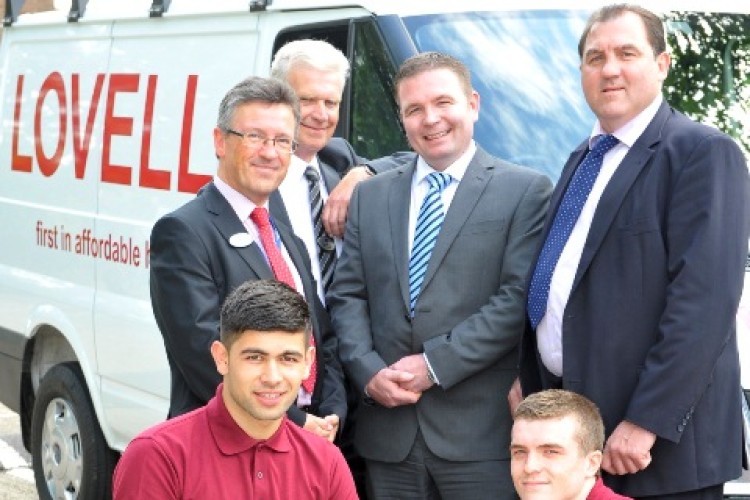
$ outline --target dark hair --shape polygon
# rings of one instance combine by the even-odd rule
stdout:
[[[398,91],[400,83],[405,79],[413,77],[427,71],[439,69],[448,69],[456,74],[468,98],[471,94],[473,89],[471,83],[471,78],[469,69],[459,60],[449,55],[437,52],[424,52],[413,56],[404,61],[400,67],[395,77],[394,84],[397,102],[398,100]]]
[[[273,78],[265,78],[252,76],[243,80],[230,89],[221,101],[218,112],[217,127],[225,132],[232,127],[232,121],[236,108],[241,105],[252,102],[258,102],[272,104],[286,104],[293,110],[295,121],[295,130],[298,125],[300,118],[300,110],[299,101],[294,91],[286,82]]]
[[[595,404],[585,397],[574,392],[557,389],[551,389],[532,394],[523,400],[514,412],[514,420],[545,420],[563,418],[569,415],[574,416],[579,423],[575,438],[579,444],[583,454],[587,454],[593,451],[603,451],[605,436],[604,426],[601,415]]]
[[[305,342],[308,343],[311,329],[309,308],[303,297],[293,289],[284,283],[274,280],[249,280],[238,287],[226,298],[221,311],[221,341],[228,349],[238,336],[248,330],[257,331],[281,331],[293,333],[305,331]]]
[[[578,48],[579,56],[583,59],[583,53],[586,40],[592,28],[595,23],[605,22],[619,17],[628,12],[631,12],[639,16],[643,23],[649,45],[651,46],[655,56],[657,56],[666,51],[666,44],[664,28],[662,21],[656,14],[640,6],[631,4],[615,4],[603,7],[593,13],[589,18],[579,41]]]

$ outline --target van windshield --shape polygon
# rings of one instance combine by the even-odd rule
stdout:
[[[590,134],[594,119],[580,90],[577,45],[589,13],[585,11],[528,11],[524,12],[480,12],[406,17],[404,23],[419,51],[440,51],[453,55],[469,65],[474,86],[480,95],[480,118],[475,129],[475,137],[480,145],[494,155],[542,171],[555,182],[570,152]],[[665,96],[672,105],[697,120],[718,127],[736,138],[747,153],[750,149],[750,15],[671,13],[665,16],[673,60],[670,76],[665,85]]]

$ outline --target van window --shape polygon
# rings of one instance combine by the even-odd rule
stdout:
[[[375,158],[395,152],[409,149],[393,95],[393,84],[395,73],[395,65],[389,58],[383,43],[371,20],[355,23],[355,33],[353,55],[351,59],[352,65],[351,90],[351,127],[350,140],[358,155],[369,158]]]
[[[475,129],[475,138],[482,147],[495,156],[539,170],[555,181],[570,152],[589,134],[594,119],[584,99],[579,82],[577,43],[588,14],[574,11],[530,11],[522,12],[470,13],[406,17],[404,23],[419,51],[438,51],[454,55],[471,69],[473,85],[480,95],[480,117]]]

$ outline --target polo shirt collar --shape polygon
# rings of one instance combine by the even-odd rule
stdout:
[[[211,433],[218,448],[224,455],[236,455],[247,451],[261,444],[277,452],[291,452],[291,445],[289,439],[287,427],[289,423],[286,415],[283,416],[281,424],[277,430],[269,439],[259,440],[251,437],[236,423],[229,413],[223,401],[222,395],[223,383],[218,386],[215,396],[206,405],[206,416]]]

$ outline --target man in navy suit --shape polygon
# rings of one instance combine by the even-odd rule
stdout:
[[[601,8],[589,20],[579,44],[581,79],[586,100],[598,118],[590,138],[571,154],[551,199],[542,246],[533,268],[528,292],[529,320],[521,345],[520,380],[508,395],[512,406],[525,394],[557,386],[585,395],[600,408],[608,435],[602,461],[605,483],[620,493],[639,498],[721,499],[724,482],[740,476],[743,454],[739,367],[734,319],[742,290],[750,221],[748,172],[745,157],[732,139],[717,130],[693,122],[666,104],[660,92],[670,65],[661,20],[652,13],[636,6],[617,5]],[[560,208],[576,186],[575,172],[590,162],[582,160],[598,135],[614,135],[613,147],[602,156],[601,168],[553,268],[548,287],[540,286],[545,256],[555,243],[557,222],[566,216]]]
[[[299,118],[299,103],[294,91],[285,83],[277,80],[252,77],[242,81],[230,90],[222,101],[214,134],[214,143],[218,164],[217,176],[192,201],[157,221],[151,234],[151,297],[155,317],[164,339],[172,376],[169,417],[173,417],[202,406],[212,397],[221,378],[212,361],[209,347],[218,338],[220,309],[224,300],[231,291],[247,280],[278,278],[270,265],[277,265],[273,255],[280,255],[296,288],[306,299],[312,310],[317,372],[313,387],[301,389],[297,400],[288,413],[291,421],[332,441],[346,414],[346,398],[342,371],[336,356],[337,345],[326,313],[317,295],[308,255],[304,245],[288,226],[273,218],[264,242],[263,225],[255,220],[256,211],[267,214],[269,198],[286,174],[294,148]]]

